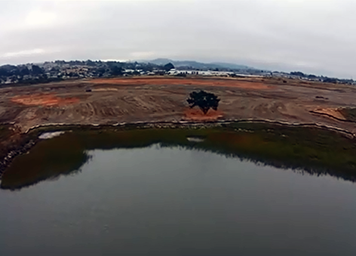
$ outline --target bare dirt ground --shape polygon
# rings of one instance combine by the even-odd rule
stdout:
[[[75,98],[59,98],[52,94],[33,94],[29,95],[21,95],[10,98],[12,102],[21,104],[29,106],[52,106],[67,105],[77,103],[79,102],[79,99]]]
[[[185,118],[184,119],[188,121],[213,121],[223,118],[224,114],[220,111],[216,111],[212,109],[209,110],[207,114],[204,115],[201,110],[197,108],[192,108],[194,109],[187,108],[184,113],[185,114]]]
[[[140,77],[138,78],[125,78],[82,80],[27,86],[0,87],[0,123],[12,122],[23,132],[36,125],[61,124],[112,124],[124,122],[149,121],[176,121],[187,120],[198,121],[222,119],[265,120],[294,123],[313,123],[340,128],[356,134],[356,124],[351,122],[343,121],[344,118],[337,109],[348,107],[356,107],[356,87],[345,85],[328,84],[289,80],[285,83],[281,80],[255,78],[251,79],[231,78],[196,78]],[[190,110],[185,102],[191,91],[201,89],[217,94],[222,99],[218,112],[210,111],[206,117],[197,109]]]

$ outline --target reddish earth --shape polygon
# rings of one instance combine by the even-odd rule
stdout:
[[[315,124],[344,130],[356,134],[356,123],[347,119],[339,109],[356,108],[356,86],[332,84],[283,79],[261,78],[217,78],[195,77],[183,78],[151,77],[81,80],[36,85],[8,86],[0,87],[0,170],[1,161],[14,146],[23,144],[25,136],[20,135],[33,127],[60,124],[93,125],[114,125],[118,123],[143,122],[161,122],[192,121],[200,122],[224,119],[233,120],[252,120],[259,121],[263,120],[291,124]],[[218,111],[211,110],[205,116],[198,108],[188,109],[187,98],[191,92],[196,90],[203,90],[216,94],[221,100]],[[246,136],[233,138],[247,145],[255,146],[262,142]],[[218,136],[217,140],[230,139]]]
[[[206,115],[199,109],[190,109],[190,108],[186,110],[185,109],[184,113],[186,120],[197,121],[213,121],[223,117],[223,113],[220,111],[216,111],[212,109],[210,109]]]
[[[52,124],[110,124],[144,121],[165,122],[185,120],[202,121],[207,121],[219,119],[268,120],[289,123],[311,123],[343,129],[356,134],[356,127],[354,123],[341,121],[342,117],[335,109],[346,108],[356,108],[356,90],[354,86],[310,82],[294,80],[287,80],[260,78],[221,78],[191,77],[187,78],[151,77],[140,77],[138,78],[126,78],[81,80],[26,86],[0,87],[0,124],[4,122],[13,122],[18,129],[23,132],[34,126]],[[206,116],[197,108],[188,111],[187,96],[194,90],[205,90],[218,95],[221,100],[218,112],[210,111]],[[331,118],[337,114],[338,119]],[[317,114],[316,109],[321,110]]]
[[[55,95],[51,94],[29,94],[31,95],[18,96],[12,97],[11,100],[12,102],[25,105],[32,106],[44,106],[67,105],[77,103],[79,102],[79,99],[75,98],[64,98],[56,97]]]

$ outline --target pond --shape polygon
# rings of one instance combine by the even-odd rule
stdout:
[[[215,255],[355,255],[356,251],[356,187],[351,176],[336,177],[334,172],[327,173],[327,168],[307,167],[287,167],[291,162],[277,163],[275,157],[264,161],[247,153],[246,145],[250,145],[251,133],[230,133],[226,131],[213,130],[209,131],[170,131],[70,132],[53,139],[40,141],[28,154],[16,158],[1,180],[0,201],[1,205],[0,218],[0,255],[59,255]],[[236,144],[244,144],[245,153],[240,156],[231,144],[233,137],[242,136]],[[223,148],[214,147],[212,138],[217,137],[222,144],[224,136],[230,137]],[[257,144],[257,138],[253,145],[264,145],[263,140]]]

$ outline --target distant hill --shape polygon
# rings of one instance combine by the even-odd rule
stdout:
[[[242,65],[230,63],[219,62],[215,62],[210,64],[217,65],[225,67],[232,69],[254,69],[254,68]]]
[[[229,63],[216,62],[212,63],[205,63],[194,61],[175,61],[170,59],[160,58],[148,61],[142,61],[145,62],[150,63],[158,65],[164,65],[168,63],[172,63],[175,67],[191,67],[197,69],[240,69],[238,70],[245,69],[254,69],[252,68],[247,66]]]

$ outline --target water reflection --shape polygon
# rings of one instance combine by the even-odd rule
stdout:
[[[313,175],[328,175],[354,182],[356,178],[356,161],[354,157],[356,150],[354,142],[340,135],[326,131],[312,129],[288,128],[281,128],[272,131],[268,128],[254,127],[253,132],[239,132],[228,129],[180,130],[141,130],[119,131],[89,131],[71,132],[53,139],[39,142],[28,154],[18,157],[4,174],[1,183],[1,189],[16,190],[30,186],[42,181],[56,179],[62,175],[69,175],[79,173],[81,168],[90,158],[87,151],[97,149],[108,150],[118,148],[133,148],[146,147],[157,143],[162,147],[174,147],[179,146],[193,150],[201,150],[243,160],[247,160],[258,164],[269,165],[283,169],[291,169],[302,174],[307,173]],[[198,142],[187,139],[192,137],[203,138]]]
[[[90,157],[85,150],[77,145],[62,143],[62,140],[57,140],[55,141],[43,141],[33,148],[29,154],[23,155],[16,159],[4,174],[1,183],[1,188],[13,190],[24,188],[45,180],[54,180],[58,178],[62,175],[67,175],[79,173],[81,166],[87,162],[90,158]]]

